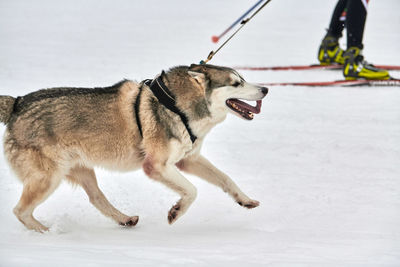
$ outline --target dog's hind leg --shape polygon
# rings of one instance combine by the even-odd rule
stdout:
[[[33,151],[20,151],[19,156],[20,154],[19,162],[13,166],[16,172],[16,173],[23,182],[23,193],[17,205],[14,209],[14,213],[19,220],[29,229],[41,232],[48,231],[47,227],[43,225],[33,217],[33,211],[38,205],[47,199],[50,194],[54,192],[54,191],[60,183],[62,176],[58,170],[56,164],[51,160],[42,156],[39,152]],[[22,166],[16,166],[20,164]]]
[[[177,167],[183,171],[197,176],[221,188],[225,192],[226,192],[235,199],[238,204],[247,208],[254,208],[258,206],[259,202],[251,199],[239,189],[239,187],[225,174],[212,165],[209,161],[202,156],[198,155],[193,157],[184,159],[177,163]]]
[[[179,172],[175,166],[168,163],[161,163],[155,160],[148,156],[143,163],[143,169],[146,174],[151,178],[162,183],[180,195],[181,199],[171,208],[168,214],[168,221],[171,225],[173,223],[186,212],[195,199],[197,195],[197,189],[182,175]]]
[[[79,166],[71,169],[67,177],[71,182],[79,184],[86,192],[88,196],[91,203],[102,213],[106,216],[111,218],[121,225],[124,226],[133,226],[138,223],[139,217],[135,216],[130,217],[122,213],[113,206],[106,198],[98,186],[97,181],[94,170],[87,168]]]

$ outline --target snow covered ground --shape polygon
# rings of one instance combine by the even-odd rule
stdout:
[[[141,171],[123,174],[97,170],[100,186],[113,204],[126,213],[141,216],[136,228],[123,229],[99,213],[88,201],[82,189],[74,189],[65,183],[36,211],[36,216],[52,229],[48,234],[40,234],[28,231],[14,217],[12,210],[19,198],[22,186],[11,173],[4,159],[1,145],[0,158],[0,266],[285,266],[400,266],[400,88],[329,88],[273,87],[263,104],[262,113],[249,123],[232,116],[212,131],[204,146],[203,154],[232,177],[249,196],[260,201],[261,206],[253,210],[244,210],[218,189],[194,177],[188,177],[198,187],[198,198],[189,211],[173,226],[167,225],[167,212],[179,197],[148,178]],[[198,1],[174,0],[170,1],[94,0],[81,1],[23,0],[1,0],[0,5],[0,94],[22,95],[37,89],[56,86],[106,86],[125,78],[140,80],[153,77],[163,69],[176,65],[196,63],[217,47],[210,42],[211,35],[218,34],[256,1]],[[316,53],[336,0],[310,0],[304,1],[274,0],[229,43],[210,63],[224,65],[257,65],[308,64],[316,61]],[[399,42],[400,4],[398,0],[370,1],[364,44],[366,59],[377,64],[400,64]],[[341,73],[337,71],[279,72],[243,72],[248,81],[263,82],[326,80],[341,79]],[[0,136],[6,127],[0,125]]]

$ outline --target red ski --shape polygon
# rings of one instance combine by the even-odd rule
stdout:
[[[281,66],[268,66],[264,67],[260,66],[261,67],[251,66],[238,66],[232,68],[239,70],[260,71],[278,71],[299,70],[340,70],[342,69],[342,65],[336,64],[328,65],[310,64],[312,65],[303,65]],[[400,70],[400,66],[394,65],[374,65],[375,67],[388,70]]]
[[[387,80],[338,80],[334,81],[314,82],[294,82],[272,83],[262,83],[259,85],[266,86],[298,86],[315,87],[342,86],[346,87],[357,86],[396,86],[400,87],[400,79],[389,79]]]

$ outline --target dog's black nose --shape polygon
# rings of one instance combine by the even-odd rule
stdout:
[[[264,95],[267,95],[268,91],[268,88],[267,87],[263,87],[262,86],[261,91]]]

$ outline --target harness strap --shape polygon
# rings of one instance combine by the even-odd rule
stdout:
[[[139,114],[139,109],[142,91],[143,85],[145,85],[149,86],[151,82],[151,80],[149,79],[143,81],[141,86],[139,87],[139,91],[137,96],[136,99],[134,106],[136,119],[137,124],[140,135],[143,137],[143,134],[141,122]]]
[[[148,79],[143,81],[143,85],[139,88],[139,92],[136,99],[135,106],[135,111],[136,119],[139,131],[143,138],[142,126],[141,125],[139,113],[140,98],[143,86],[144,85],[148,85],[154,95],[162,105],[163,105],[168,109],[178,115],[186,128],[192,142],[193,144],[197,138],[193,133],[189,125],[187,116],[180,110],[176,106],[176,101],[174,96],[167,87],[162,80],[161,75],[153,80]]]

